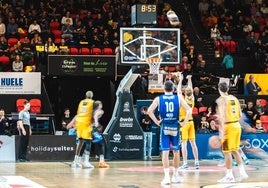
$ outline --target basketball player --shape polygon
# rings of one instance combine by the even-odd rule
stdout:
[[[198,151],[197,146],[195,140],[195,128],[193,119],[192,115],[191,115],[188,122],[187,121],[186,125],[180,128],[181,133],[182,145],[182,150],[183,164],[181,167],[181,169],[186,169],[190,168],[188,166],[187,158],[188,156],[187,145],[188,139],[192,148],[193,154],[195,161],[195,168],[198,169],[199,169]],[[193,88],[191,79],[191,75],[189,75],[185,78],[188,80],[187,85],[184,92],[184,98],[188,105],[193,109],[194,107],[194,103]],[[180,112],[180,121],[182,121],[185,119],[186,113],[185,109],[181,107]],[[180,89],[179,87],[178,90]]]
[[[183,126],[187,123],[192,111],[191,109],[181,95],[177,95],[173,94],[174,90],[174,83],[170,81],[166,81],[164,84],[164,94],[159,96],[154,99],[152,103],[148,109],[148,114],[152,120],[156,125],[161,127],[160,134],[160,149],[162,152],[162,162],[164,170],[164,178],[161,183],[161,185],[168,185],[172,182],[173,183],[178,183],[183,181],[183,178],[178,174],[179,169],[180,157],[179,153],[180,147],[180,143],[179,126]],[[173,166],[174,164],[173,175],[170,182],[169,167],[169,153],[170,149],[174,150],[173,151]],[[180,106],[186,109],[186,113],[184,121],[179,124],[178,120],[179,118],[179,112]],[[160,114],[160,119],[157,119],[154,113],[157,106]],[[169,147],[172,143],[172,148]]]
[[[86,98],[80,101],[78,108],[77,113],[75,120],[75,124],[77,132],[77,136],[79,140],[78,144],[76,149],[75,156],[72,166],[73,167],[77,167],[94,168],[94,167],[89,161],[91,146],[92,137],[93,109],[94,100],[92,99],[93,97],[93,92],[91,91],[87,91],[86,94]],[[85,158],[83,164],[79,163],[79,155],[81,150],[83,146],[83,144],[86,144],[85,153]]]
[[[220,137],[222,141],[222,151],[224,155],[227,170],[226,175],[221,179],[217,181],[220,183],[230,183],[235,181],[232,170],[232,154],[237,161],[240,175],[237,181],[241,181],[244,179],[249,178],[245,170],[239,150],[240,146],[241,128],[239,121],[241,117],[242,112],[241,111],[239,102],[237,98],[232,95],[227,94],[229,88],[227,82],[220,82],[218,85],[218,89],[221,96],[216,100],[217,106],[217,111],[220,125],[219,129]]]
[[[102,136],[103,128],[103,127],[100,123],[100,119],[103,115],[104,113],[103,106],[102,102],[97,100],[97,101],[94,102],[94,108],[93,117],[94,121],[93,128],[94,130],[99,132]],[[102,140],[94,143],[94,139],[93,142],[95,145],[96,154],[99,155],[99,168],[108,168],[109,166],[105,161],[104,157],[105,149],[105,143],[103,138]]]

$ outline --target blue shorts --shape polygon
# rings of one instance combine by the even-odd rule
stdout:
[[[172,150],[174,151],[182,149],[181,148],[181,138],[178,124],[174,125],[176,126],[171,126],[172,130],[173,131],[167,131],[167,128],[170,128],[170,125],[164,125],[162,124],[160,132],[160,149],[161,151]]]

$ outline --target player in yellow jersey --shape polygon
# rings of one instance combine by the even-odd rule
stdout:
[[[195,168],[198,169],[199,169],[198,150],[195,140],[195,128],[193,118],[191,114],[191,116],[185,126],[184,126],[180,128],[181,134],[182,155],[183,159],[183,164],[181,167],[181,169],[188,169],[188,162],[187,160],[188,156],[187,145],[188,139],[192,148],[193,154],[195,161]],[[193,88],[192,84],[191,77],[189,74],[186,78],[188,80],[187,85],[184,92],[184,98],[188,105],[193,109],[194,107],[194,103]],[[180,110],[180,122],[184,120],[186,115],[186,111],[182,108]],[[179,87],[178,90],[180,89]]]
[[[226,183],[235,182],[235,180],[232,171],[232,154],[237,161],[240,175],[238,181],[248,178],[248,176],[245,170],[239,150],[240,146],[241,126],[239,120],[241,117],[242,113],[240,108],[240,104],[238,100],[235,96],[228,94],[229,85],[225,82],[220,82],[218,85],[218,89],[221,96],[216,100],[217,105],[217,109],[218,119],[220,123],[219,132],[220,132],[220,136],[222,143],[222,151],[224,155],[227,171],[226,176],[221,179],[217,181],[220,183]]]
[[[94,102],[93,97],[93,92],[91,91],[87,91],[86,94],[86,98],[80,101],[78,108],[77,113],[75,120],[75,127],[77,132],[77,136],[79,140],[78,144],[76,149],[75,156],[72,166],[73,167],[79,167],[94,168],[94,166],[90,164],[89,159],[91,147],[92,135],[93,112],[93,106]],[[81,167],[81,163],[79,161],[79,155],[82,148],[84,144],[86,145],[85,152],[85,157],[84,161]]]

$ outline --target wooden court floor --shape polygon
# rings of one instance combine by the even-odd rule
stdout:
[[[245,166],[249,175],[248,179],[242,182],[229,184],[217,184],[217,180],[223,177],[225,173],[225,168],[217,166],[218,162],[217,160],[200,160],[200,170],[193,169],[195,167],[191,167],[187,170],[181,170],[180,173],[184,178],[184,182],[167,186],[161,186],[160,183],[163,177],[163,172],[161,162],[158,158],[151,161],[108,161],[110,168],[106,169],[101,169],[97,167],[98,162],[92,159],[92,164],[96,167],[93,169],[75,169],[70,167],[71,162],[37,162],[15,163],[0,163],[0,178],[4,176],[22,176],[36,183],[49,188],[129,188],[156,188],[160,187],[175,188],[195,188],[204,186],[204,188],[209,187],[258,187],[264,187],[268,188],[268,171],[267,162],[259,160],[251,160],[249,165]],[[236,177],[238,175],[238,171],[237,167],[234,167],[234,173]],[[193,161],[189,161],[189,165],[193,165]],[[1,184],[0,180],[0,188],[2,188]],[[16,188],[20,188],[18,185]]]

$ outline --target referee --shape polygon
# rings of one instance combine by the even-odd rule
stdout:
[[[26,157],[28,144],[29,142],[29,137],[32,133],[30,122],[30,115],[29,111],[30,109],[30,104],[28,100],[24,101],[24,109],[19,112],[19,119],[17,123],[20,134],[20,140],[18,157],[18,161],[20,162],[24,162],[29,161]]]

